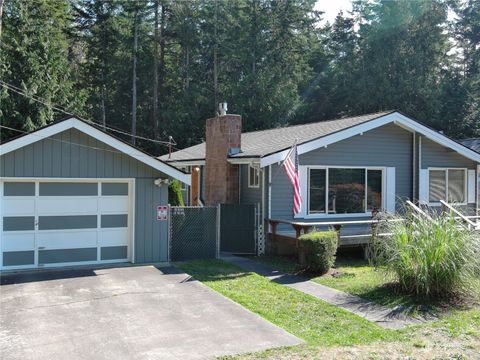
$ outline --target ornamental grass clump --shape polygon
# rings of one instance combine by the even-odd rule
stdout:
[[[308,270],[314,272],[322,274],[326,273],[334,265],[338,242],[338,234],[334,231],[325,231],[321,232],[314,232],[302,235],[299,239],[300,250],[303,255],[305,261],[304,262]]]
[[[388,237],[379,237],[373,240],[371,254],[373,262],[380,265],[397,280],[401,290],[417,297],[436,298],[447,298],[460,295],[477,295],[478,277],[480,269],[480,233],[467,230],[457,222],[452,214],[439,214],[430,213],[431,220],[426,217],[407,216],[405,221],[386,221],[386,232],[393,234]]]

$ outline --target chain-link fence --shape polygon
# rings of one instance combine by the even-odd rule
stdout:
[[[218,230],[219,226],[218,219],[218,208],[214,207],[171,207],[170,218],[170,261],[181,261],[197,259],[214,258],[218,257],[219,245],[219,237]]]

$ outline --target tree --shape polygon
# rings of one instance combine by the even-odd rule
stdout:
[[[65,107],[80,114],[85,100],[84,91],[76,88],[76,81],[71,60],[73,56],[68,36],[69,29],[71,25],[70,13],[71,9],[67,3],[46,0],[30,1],[11,0],[4,3],[3,26],[4,26],[1,45],[1,52],[0,77],[4,82],[12,85],[21,92],[25,92],[28,96],[24,96],[3,87],[0,96],[1,105],[0,112],[0,119],[2,124],[25,131],[29,131],[49,123],[57,117],[63,117],[67,115],[54,111],[54,104]],[[6,131],[2,131],[2,139],[19,134]],[[34,96],[41,98],[42,102],[33,101]]]
[[[455,8],[458,18],[455,24],[455,29],[456,39],[461,50],[457,61],[460,65],[456,69],[463,80],[458,81],[459,85],[464,91],[463,97],[464,101],[461,113],[462,118],[458,119],[463,125],[459,133],[465,136],[480,136],[480,3],[477,1],[469,0],[464,3],[457,4]]]

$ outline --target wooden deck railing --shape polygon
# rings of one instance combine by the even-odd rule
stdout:
[[[442,200],[440,200],[441,205],[442,203],[443,211],[446,212],[450,211],[452,212],[456,215],[455,219],[460,221],[468,230],[480,230],[480,224],[477,220],[477,222],[472,221],[472,217],[468,217],[462,214],[462,213],[446,202]]]
[[[298,247],[298,239],[302,234],[306,234],[310,232],[313,227],[324,226],[331,227],[337,231],[339,239],[368,238],[375,234],[377,236],[387,236],[392,234],[386,233],[377,233],[378,225],[379,224],[386,221],[394,222],[405,221],[402,219],[396,219],[380,220],[376,219],[349,221],[335,221],[313,222],[292,221],[280,219],[267,219],[271,227],[272,240],[276,241],[277,232],[279,224],[286,224],[291,226],[295,231],[296,247]],[[350,225],[366,225],[371,227],[372,232],[369,234],[359,234],[342,236],[341,231],[343,227]]]

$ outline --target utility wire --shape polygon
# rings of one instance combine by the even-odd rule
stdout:
[[[132,134],[125,131],[114,128],[110,126],[104,126],[97,123],[92,120],[81,117],[55,104],[50,103],[46,100],[35,95],[30,95],[25,92],[21,89],[15,86],[0,80],[0,84],[8,90],[9,90],[25,97],[43,104],[43,105],[48,106],[55,110],[63,113],[70,116],[75,117],[81,120],[101,126],[108,130],[132,137],[132,136],[138,139],[152,142],[168,146],[175,145],[177,144],[171,137],[170,141],[162,141],[148,138]]]
[[[35,133],[31,133],[26,131],[20,130],[6,126],[0,124],[0,128],[2,128],[26,134],[37,137],[40,139],[50,140],[62,143],[69,145],[73,145],[81,147],[90,149],[97,150],[119,154],[123,154],[131,156],[139,156],[147,158],[159,159],[156,157],[145,154],[135,154],[114,150],[86,145],[69,141],[58,139],[51,137],[45,138]]]

